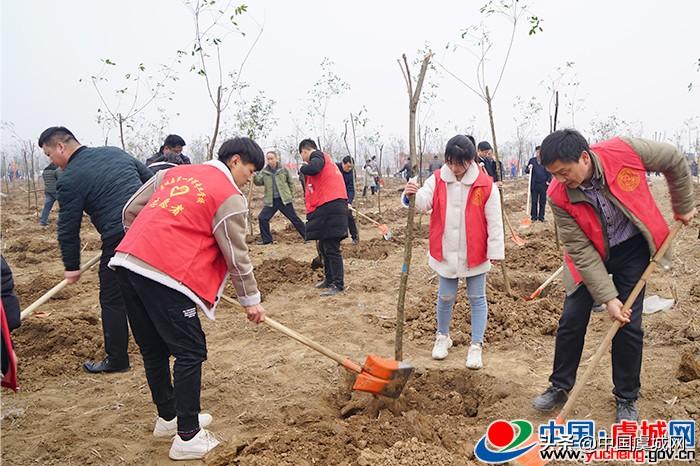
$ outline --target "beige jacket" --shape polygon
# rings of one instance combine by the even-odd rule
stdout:
[[[232,195],[221,204],[212,221],[212,233],[215,237],[222,255],[225,259],[240,305],[251,306],[260,303],[261,298],[253,272],[253,266],[248,255],[248,248],[245,240],[246,236],[248,206],[244,195]],[[203,309],[208,318],[214,320],[216,303],[209,303],[181,283],[139,259],[126,253],[117,252],[109,262],[109,267],[121,266],[184,294]],[[168,170],[162,170],[157,173],[137,191],[124,207],[122,216],[125,230],[129,228],[139,213],[146,205],[166,175]],[[206,163],[222,171],[233,185],[238,189],[228,167],[217,159]],[[217,296],[221,297],[226,283],[225,279]]]
[[[428,254],[429,266],[442,277],[449,278],[459,278],[475,276],[488,272],[491,268],[490,260],[504,260],[504,240],[499,191],[495,184],[485,205],[485,213],[487,224],[488,239],[487,244],[487,256],[488,260],[472,268],[467,267],[467,257],[466,238],[468,226],[465,222],[465,210],[469,192],[479,173],[479,166],[472,162],[463,177],[459,182],[447,164],[440,167],[440,176],[446,182],[447,208],[445,228],[442,240],[443,261],[438,261]],[[415,207],[417,212],[426,212],[432,209],[432,204],[435,187],[435,176],[431,175],[417,192],[415,199]]]
[[[583,281],[596,302],[605,303],[617,297],[618,293],[600,255],[596,250],[592,242],[583,232],[576,222],[565,210],[555,205],[549,200],[559,231],[560,238],[581,276]],[[672,145],[639,138],[624,137],[620,138],[631,146],[639,156],[647,171],[658,171],[664,173],[669,189],[674,212],[682,215],[690,212],[694,207],[695,202],[689,168],[682,153]],[[603,185],[602,193],[637,227],[647,241],[652,255],[657,251],[650,232],[620,201],[611,194],[605,183],[603,168],[596,155],[592,153],[592,159],[594,166],[594,175]],[[581,190],[567,188],[567,192],[572,203],[583,202],[591,202]],[[565,266],[563,280],[568,294],[573,293],[578,287]],[[608,238],[605,237],[605,256],[609,254]]]

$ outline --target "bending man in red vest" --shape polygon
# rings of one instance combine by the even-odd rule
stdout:
[[[316,284],[316,288],[325,289],[320,296],[332,296],[341,292],[344,288],[344,273],[343,260],[340,248],[340,242],[347,237],[348,227],[348,218],[347,193],[343,177],[338,168],[329,155],[318,150],[314,140],[306,139],[299,144],[299,151],[306,164],[301,167],[300,172],[305,176],[305,200],[307,217],[306,230],[306,240],[318,240],[318,249],[323,261],[324,271],[324,280]]]
[[[650,192],[646,177],[646,170],[663,172],[668,183],[675,218],[687,224],[696,213],[689,171],[682,154],[671,145],[637,138],[615,138],[589,147],[585,138],[574,129],[555,131],[543,141],[540,152],[543,165],[555,177],[548,190],[548,196],[566,253],[564,280],[567,292],[556,338],[554,362],[549,388],[532,402],[535,408],[544,411],[555,409],[564,403],[575,382],[593,302],[604,303],[611,318],[623,323],[612,343],[612,374],[616,404],[616,420],[637,420],[638,412],[635,403],[639,393],[643,340],[642,319],[643,291],[635,301],[631,310],[623,313],[621,308],[655,252],[668,234],[667,222],[659,210]]]
[[[264,320],[264,312],[245,240],[248,205],[240,190],[264,164],[263,151],[250,138],[235,138],[224,142],[219,150],[218,159],[199,165],[183,165],[157,172],[129,201],[123,209],[123,223],[127,232],[110,264],[117,272],[133,333],[142,354],[147,379],[158,414],[153,434],[157,437],[174,437],[169,456],[175,460],[198,459],[218,445],[218,441],[204,428],[213,420],[209,414],[200,414],[201,366],[207,355],[206,341],[197,313],[197,305],[213,321],[216,304],[230,275],[240,304],[245,307],[249,320],[258,323]],[[175,358],[172,384],[169,361],[170,355]]]

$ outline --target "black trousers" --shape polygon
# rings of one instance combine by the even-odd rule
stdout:
[[[531,220],[534,221],[539,220],[544,221],[546,201],[546,197],[547,185],[543,183],[533,183],[531,187]]]
[[[259,214],[259,223],[261,234],[261,240],[266,243],[272,242],[272,236],[270,230],[270,221],[277,212],[279,210],[286,218],[290,220],[303,239],[305,238],[305,226],[296,213],[294,208],[293,203],[283,204],[280,198],[273,198],[273,206],[265,206]]]
[[[100,260],[98,275],[99,279],[99,299],[101,307],[101,315],[103,330],[105,350],[111,365],[115,367],[125,367],[129,365],[128,347],[129,333],[125,304],[116,274],[108,265],[109,260],[114,256],[116,248],[123,238],[123,233],[105,239],[102,243],[102,252]]]
[[[594,299],[583,284],[572,294],[566,297],[556,337],[554,364],[553,371],[549,379],[552,385],[570,391],[574,386],[584,344],[585,336]],[[645,290],[643,289],[633,303],[630,322],[622,327],[617,333],[612,342],[612,374],[614,386],[613,393],[618,397],[633,400],[638,398],[643,345],[642,310]],[[649,263],[650,255],[646,240],[640,234],[610,249],[610,258],[604,264],[611,275],[618,293],[618,299],[624,303]]]
[[[319,251],[323,260],[325,280],[329,285],[334,285],[341,290],[344,289],[344,271],[343,260],[340,248],[341,238],[331,238],[319,240],[318,245]]]
[[[359,235],[356,223],[352,211],[348,209],[348,226],[351,238],[354,240],[359,240]]]
[[[198,415],[200,411],[201,371],[202,364],[207,358],[206,339],[200,323],[195,304],[185,295],[154,281],[118,266],[117,271],[119,283],[122,288],[133,333],[142,355],[147,379],[152,396],[152,400],[156,404],[159,416],[167,420],[177,416],[178,433],[193,432],[199,428]],[[173,381],[171,383],[170,356],[174,357]]]

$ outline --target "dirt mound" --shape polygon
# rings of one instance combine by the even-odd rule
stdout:
[[[687,350],[682,354],[676,377],[682,382],[690,382],[694,380],[700,379],[700,362],[695,357],[692,351]]]
[[[85,360],[100,357],[103,345],[103,339],[102,330],[97,311],[54,313],[47,317],[33,317],[22,322],[22,326],[13,332],[13,342],[15,349],[21,356],[21,377],[26,380],[35,380],[42,376],[57,376],[82,370],[81,365]]]
[[[507,265],[509,269],[518,269],[530,271],[530,272],[541,271],[554,272],[563,262],[563,255],[556,249],[556,244],[553,240],[537,238],[532,236],[526,238],[527,243],[519,247],[516,246],[507,248],[506,257]]]
[[[424,217],[420,225],[419,226],[418,219],[418,215],[414,219],[413,235],[414,241],[417,239],[429,239],[429,218]],[[402,226],[396,228],[392,231],[393,237],[397,242],[403,243],[405,237],[405,233],[406,227]]]
[[[54,241],[47,241],[35,238],[21,237],[8,242],[6,250],[9,252],[24,252],[41,253],[49,251],[58,251],[58,244]]]
[[[403,222],[404,224],[407,216],[408,210],[404,208],[397,209],[384,209],[380,215],[378,212],[361,211],[362,214],[367,216],[378,222],[383,223]],[[373,224],[372,222],[361,215],[355,214],[357,221],[362,224]]]
[[[369,260],[382,260],[387,258],[391,252],[396,248],[397,244],[393,241],[389,241],[379,238],[374,238],[368,241],[361,241],[357,244],[344,244],[342,250],[343,258],[351,258]]]
[[[268,465],[277,464],[418,464],[422,465],[443,464],[470,464],[464,458],[471,454],[472,446],[465,432],[477,431],[479,409],[497,404],[511,393],[507,384],[496,385],[491,377],[478,373],[469,373],[462,370],[424,370],[413,375],[400,400],[379,400],[366,393],[350,393],[347,386],[341,388],[327,400],[327,405],[287,407],[286,426],[280,426],[255,439],[230,443],[221,447],[207,459],[207,464],[222,465],[235,463]]]
[[[700,282],[695,282],[691,287],[689,291],[689,295],[692,301],[700,301]]]
[[[284,283],[312,283],[317,280],[322,278],[320,272],[312,270],[308,262],[304,262],[298,261],[289,257],[285,257],[280,259],[266,259],[259,265],[255,266],[254,272],[257,280],[259,289],[264,293],[269,293],[273,291],[277,285]]]
[[[533,301],[528,301],[508,295],[503,291],[497,278],[492,278],[496,272],[492,271],[489,280],[493,283],[487,286],[487,299],[489,306],[489,312],[485,338],[487,344],[505,340],[516,341],[535,335],[554,335],[558,326],[562,301],[558,293],[550,297],[542,297]],[[424,288],[423,293],[411,298],[406,310],[406,334],[409,339],[432,341],[436,330],[436,320],[437,284],[432,289]],[[464,283],[460,283],[460,287],[456,303],[454,308],[450,334],[456,346],[466,345],[471,342],[471,328],[469,306]],[[514,292],[520,295],[530,294],[538,285],[536,280],[528,279],[512,280],[511,286]]]

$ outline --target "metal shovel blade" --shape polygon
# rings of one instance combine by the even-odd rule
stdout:
[[[367,392],[392,398],[398,398],[402,392],[414,369],[411,364],[390,359],[383,358],[373,355],[368,355],[361,372],[356,379],[353,389]]]

